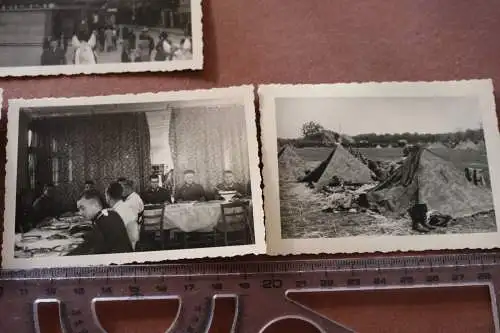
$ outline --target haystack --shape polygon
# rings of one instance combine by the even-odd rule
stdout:
[[[479,149],[477,145],[473,142],[469,140],[468,140],[460,142],[457,146],[456,144],[455,149],[462,150],[477,150]]]
[[[295,149],[292,145],[286,145],[282,147],[278,154],[279,176],[281,181],[297,181],[301,178],[306,174],[306,164],[304,160],[298,155]]]
[[[327,158],[317,167],[305,177],[303,179],[304,182],[310,182],[315,183],[315,188],[320,189],[330,184],[333,178],[336,177],[343,181],[355,184],[364,184],[373,182],[372,173],[368,167],[352,155],[345,149],[341,145],[337,144]]]
[[[488,212],[494,209],[491,191],[486,188],[476,186],[468,182],[464,174],[449,162],[427,149],[421,148],[413,150],[401,166],[393,172],[388,179],[371,190],[366,194],[369,200],[383,206],[396,215],[402,214],[415,203],[425,203],[429,210],[434,210],[442,214],[450,215],[454,218],[470,216],[482,212]]]

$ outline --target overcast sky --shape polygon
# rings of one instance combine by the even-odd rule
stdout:
[[[320,123],[324,128],[350,135],[373,133],[402,133],[406,132],[429,133],[442,133],[470,129],[478,129],[481,125],[481,115],[478,109],[478,102],[476,98],[437,97],[429,98],[423,98],[276,98],[276,110],[277,136],[283,138],[294,138],[302,136],[301,127],[305,122],[314,121]]]

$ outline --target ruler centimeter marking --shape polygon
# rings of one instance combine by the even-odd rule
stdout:
[[[233,299],[236,311],[232,323],[232,332],[250,333],[261,332],[270,324],[281,318],[300,318],[314,324],[320,332],[345,333],[354,331],[318,314],[293,300],[290,295],[309,292],[334,292],[438,287],[443,288],[462,286],[486,286],[489,290],[492,302],[493,319],[496,332],[500,332],[498,316],[498,294],[500,290],[500,253],[469,254],[338,259],[296,260],[290,261],[232,262],[181,264],[39,269],[24,271],[9,270],[0,272],[0,314],[9,313],[0,320],[0,332],[38,332],[37,307],[48,302],[58,303],[60,309],[61,325],[66,333],[105,333],[96,315],[96,304],[112,300],[135,301],[153,299],[178,300],[179,308],[175,322],[169,333],[207,333],[212,321],[217,299]]]

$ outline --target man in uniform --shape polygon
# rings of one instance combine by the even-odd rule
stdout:
[[[221,191],[235,191],[238,193],[234,196],[237,197],[242,197],[247,195],[245,186],[235,181],[233,172],[230,170],[225,170],[223,174],[223,182],[217,185],[216,186],[216,191],[220,198],[222,198],[219,193]]]
[[[192,170],[186,170],[184,173],[184,183],[181,187],[176,190],[175,197],[175,202],[190,201],[206,201],[206,195],[204,190],[202,186],[194,182],[195,172]]]
[[[77,202],[77,206],[80,214],[86,218],[92,221],[93,227],[85,236],[85,241],[67,255],[78,255],[101,254],[120,253],[133,252],[132,246],[130,241],[123,221],[118,213],[112,210],[104,209],[101,201],[99,192],[91,190],[85,192]]]
[[[171,192],[164,188],[159,186],[159,177],[156,175],[152,175],[150,178],[150,186],[145,192],[141,193],[141,198],[145,204],[156,204],[171,203]]]
[[[86,180],[84,184],[84,192],[89,191],[97,191],[97,188],[95,182],[92,180]],[[103,208],[109,208],[107,205],[107,201],[103,195],[101,193],[100,195],[101,201],[103,204],[104,205]]]

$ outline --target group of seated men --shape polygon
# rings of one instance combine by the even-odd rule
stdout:
[[[229,170],[224,171],[223,176],[223,182],[216,185],[214,193],[212,194],[205,190],[201,184],[195,182],[196,173],[192,170],[186,170],[184,173],[184,181],[182,185],[174,190],[174,194],[170,189],[159,186],[159,178],[153,175],[150,179],[150,187],[140,195],[145,204],[171,203],[178,202],[206,201],[212,199],[223,199],[220,195],[220,191],[236,191],[237,193],[236,197],[247,196],[250,191],[243,185],[235,181],[233,172]]]
[[[194,181],[195,172],[187,169],[184,173],[184,182],[174,193],[166,188],[159,186],[159,177],[155,175],[150,177],[150,187],[140,194],[134,192],[134,181],[124,178],[120,178],[107,186],[104,197],[95,187],[93,181],[86,181],[83,193],[77,201],[77,207],[79,214],[92,222],[92,230],[86,234],[84,242],[68,254],[73,255],[131,252],[135,250],[140,237],[140,230],[139,223],[146,204],[168,204],[174,202],[197,201],[207,201],[207,196],[202,186]],[[54,198],[54,185],[45,185],[44,193],[33,203],[32,212],[36,219],[35,226],[42,225],[51,219],[62,216],[57,208],[57,204]],[[235,181],[232,171],[224,171],[224,181],[216,186],[216,194],[220,191],[237,191],[236,197],[241,197],[247,194],[245,187]]]

